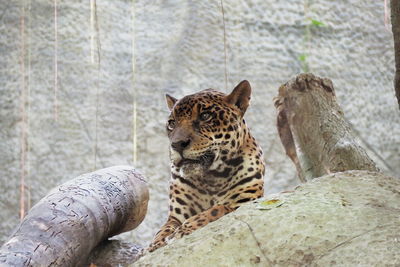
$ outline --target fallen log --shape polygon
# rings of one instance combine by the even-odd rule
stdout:
[[[104,267],[125,266],[129,264],[133,263],[142,256],[143,248],[133,243],[120,240],[105,240],[98,245],[91,253],[85,265],[88,266]]]
[[[117,234],[133,229],[141,223],[147,211],[148,191],[146,183],[142,175],[133,168],[128,166],[117,166],[82,175],[55,188],[32,208],[21,222],[9,239],[0,249],[0,266],[80,266],[86,264],[91,251],[102,241]]]
[[[376,165],[369,157],[365,151],[356,141],[348,122],[344,118],[342,110],[336,101],[335,92],[331,80],[317,77],[312,74],[300,74],[283,85],[279,89],[279,94],[274,101],[278,112],[277,121],[277,125],[279,134],[287,155],[294,163],[301,181],[304,182],[310,179],[332,173],[348,170],[360,170],[379,171]]]

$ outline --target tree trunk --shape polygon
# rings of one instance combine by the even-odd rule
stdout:
[[[141,223],[147,211],[148,193],[147,185],[142,175],[131,167],[123,166],[118,166],[100,170],[80,176],[54,189],[31,209],[7,242],[0,249],[0,266],[77,266],[85,264],[92,249],[107,238],[132,229]]]
[[[275,104],[278,113],[277,120],[278,131],[282,142],[287,154],[295,164],[299,177],[303,182],[310,179],[332,173],[350,170],[360,170],[379,171],[375,164],[368,156],[363,148],[358,145],[347,121],[344,119],[343,112],[337,103],[333,86],[331,80],[317,77],[312,74],[300,74],[279,88],[279,95],[275,99]]]
[[[395,62],[396,72],[395,71],[394,85],[395,91],[398,102],[400,109],[400,0],[392,0],[390,1],[391,13],[391,17],[392,29],[394,41]]]

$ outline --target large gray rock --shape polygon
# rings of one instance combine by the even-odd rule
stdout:
[[[333,266],[398,266],[400,262],[400,226],[399,222],[400,206],[400,180],[377,173],[364,171],[348,171],[319,178],[298,187],[292,192],[277,194],[262,201],[246,205],[182,239],[174,241],[169,245],[144,256],[133,266]]]
[[[55,64],[54,1],[0,1],[0,243],[5,240],[19,220],[19,189],[21,166],[25,169],[27,190],[26,205],[38,202],[51,188],[83,173],[114,165],[136,165],[149,180],[150,198],[148,216],[132,236],[145,246],[167,217],[167,192],[169,175],[168,144],[164,128],[168,114],[163,95],[169,93],[177,97],[210,87],[227,91],[243,79],[248,79],[253,87],[252,103],[246,116],[253,133],[264,149],[267,168],[265,179],[267,194],[291,188],[298,183],[293,165],[285,155],[275,129],[275,112],[272,101],[280,85],[303,70],[299,55],[306,53],[310,71],[319,76],[332,78],[336,90],[339,103],[356,131],[363,146],[382,169],[393,175],[400,173],[400,114],[395,101],[392,81],[394,70],[393,41],[391,32],[385,29],[383,1],[293,1],[258,0],[252,1],[224,1],[227,39],[228,89],[224,87],[224,58],[222,16],[219,1],[133,1],[127,0],[97,1],[98,33],[95,22],[91,24],[91,9],[89,0],[73,1],[58,0],[57,38],[58,42],[58,121],[54,121],[54,88]],[[21,162],[21,145],[27,142],[29,149],[24,165]],[[21,119],[22,92],[25,92],[26,125]],[[321,27],[308,26],[311,18],[322,22],[327,26]],[[97,135],[97,162],[94,164],[94,150]],[[21,137],[24,128],[29,130],[24,142]],[[96,133],[96,99],[98,108]],[[136,108],[137,121],[133,115]]]

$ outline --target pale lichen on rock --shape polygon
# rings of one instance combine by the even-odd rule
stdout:
[[[359,265],[368,266],[400,264],[400,227],[399,223],[400,201],[400,180],[380,173],[364,171],[346,171],[325,176],[299,186],[292,192],[278,194],[272,197],[284,203],[267,210],[257,208],[260,203],[250,203],[243,206],[233,213],[229,214],[186,237],[141,258],[134,266],[299,266],[306,265],[317,266],[342,265],[350,266]]]

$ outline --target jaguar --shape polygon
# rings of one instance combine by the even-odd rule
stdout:
[[[249,82],[245,80],[237,85],[229,95],[213,89],[208,89],[177,99],[167,94],[166,100],[170,113],[166,126],[167,133],[170,143],[170,155],[171,175],[169,189],[169,212],[167,221],[156,234],[148,249],[151,252],[165,245],[175,239],[183,237],[233,211],[245,203],[264,196],[263,179],[265,168],[262,151],[255,139],[250,132],[243,117],[249,105],[251,94],[251,87]]]

